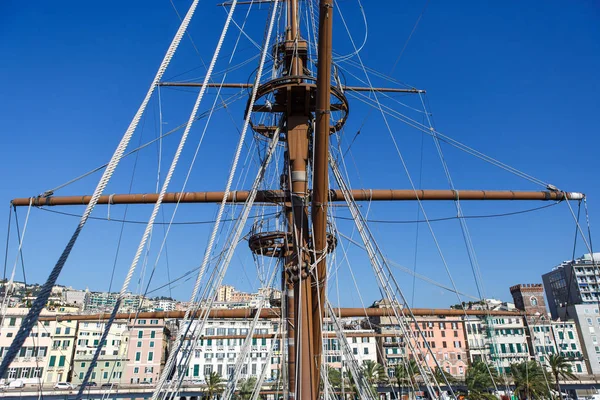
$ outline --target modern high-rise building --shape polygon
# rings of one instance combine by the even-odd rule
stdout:
[[[574,260],[564,262],[557,266],[549,273],[542,275],[542,278],[548,302],[548,306],[553,319],[559,318],[559,308],[573,305],[584,304],[597,304],[600,300],[600,270],[597,265],[600,261],[600,253],[593,253],[593,258],[591,254],[586,254],[579,258]]]

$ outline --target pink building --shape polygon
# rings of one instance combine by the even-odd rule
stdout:
[[[125,368],[125,373],[122,382],[132,384],[143,382],[148,382],[152,383],[156,382],[159,378],[167,358],[167,347],[169,335],[169,331],[166,326],[164,319],[138,319],[129,323],[129,344],[127,356],[127,364]]]
[[[389,377],[393,376],[395,367],[402,364],[406,359],[414,359],[421,363],[425,362],[430,367],[434,369],[439,365],[444,371],[459,378],[464,378],[468,363],[466,336],[463,321],[457,317],[433,316],[416,316],[417,322],[422,335],[417,329],[414,322],[405,321],[403,325],[412,327],[411,337],[405,337],[395,317],[384,316],[372,318],[371,321],[376,323],[380,328],[380,335],[377,339],[379,362],[386,367]]]
[[[414,323],[410,325],[414,328],[416,339],[416,345],[415,354],[408,350],[408,357],[418,360],[425,360],[429,366],[433,369],[438,365],[446,372],[457,377],[464,377],[468,364],[466,337],[463,321],[459,318],[430,316],[432,317],[417,317],[418,324],[425,338],[420,335],[415,328]]]

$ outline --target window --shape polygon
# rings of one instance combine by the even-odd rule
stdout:
[[[444,341],[442,343],[443,347],[442,345],[443,348],[447,348],[447,343],[448,342]]]
[[[369,354],[368,347],[365,347],[364,350],[364,354],[367,355]]]
[[[50,359],[49,363],[49,367],[54,367],[56,363],[56,356],[51,356]]]
[[[196,364],[193,367],[193,375],[194,377],[198,377],[199,375],[200,365]]]
[[[150,338],[154,339],[156,335],[156,330],[155,332],[154,330],[150,332]]]
[[[352,343],[355,344],[357,343],[357,338],[356,337],[352,337]]]
[[[536,306],[538,305],[538,301],[536,297],[531,295],[530,300],[532,306]]]
[[[441,331],[441,336],[443,337],[447,336],[445,334],[445,331]]]
[[[66,366],[65,365],[65,362],[66,356],[60,356],[59,361],[59,365],[57,366],[62,367]]]
[[[59,335],[61,332],[61,328],[59,327],[57,327],[55,333],[55,334]]]
[[[354,355],[358,355],[358,349],[357,348],[353,348],[353,353]]]
[[[82,372],[80,372],[79,377],[80,380],[83,380],[84,376],[84,373]]]
[[[151,341],[150,343],[150,347],[153,348],[154,346],[154,341]]]
[[[563,340],[564,338],[564,333],[560,331],[558,333],[559,339]]]
[[[138,348],[142,347],[142,342],[140,341],[137,342],[137,346]]]
[[[134,369],[134,373],[136,374],[139,373],[139,367],[135,367]]]
[[[150,324],[158,325],[159,321],[155,319],[156,320],[152,320],[151,319]]]
[[[149,352],[148,355],[148,361],[152,361],[153,359],[153,352]]]
[[[454,337],[458,337],[458,331],[454,331]]]
[[[135,361],[140,361],[141,357],[141,352],[136,352],[135,359]]]
[[[141,331],[138,331],[138,338],[142,338],[143,336],[143,331],[139,330]]]
[[[362,339],[362,343],[367,343],[369,342],[369,338],[367,337],[363,337]]]

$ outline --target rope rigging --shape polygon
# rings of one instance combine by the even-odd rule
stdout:
[[[249,126],[250,118],[252,113],[248,112],[245,118],[244,124],[233,161],[221,204],[220,204],[217,216],[204,256],[191,296],[191,305],[195,301],[199,290],[201,281],[207,266],[214,244],[226,203],[235,174],[237,165],[243,145],[246,132]],[[270,21],[266,35],[259,66],[255,79],[248,109],[252,110],[256,97],[258,86],[269,48],[269,44],[276,14],[278,0],[274,0]],[[176,352],[171,352],[157,386],[157,389],[153,395],[152,400],[157,400],[158,397],[165,384],[167,377],[166,371],[170,371],[175,359]],[[185,324],[189,319],[190,311],[190,307],[188,307],[182,323]],[[233,0],[229,15],[233,14],[237,0]],[[181,339],[177,337],[174,348],[177,348]],[[252,194],[246,203],[251,205],[253,202]],[[258,186],[255,181],[255,188],[252,192],[254,196]],[[259,184],[261,176],[259,172],[257,179]],[[274,135],[274,141],[277,140],[279,135]],[[241,236],[241,227],[244,226],[240,224],[239,233]],[[249,213],[250,206],[246,211]],[[233,241],[229,243],[235,243],[238,241]]]

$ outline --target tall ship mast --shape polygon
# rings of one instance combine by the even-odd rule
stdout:
[[[228,13],[224,28],[203,82],[164,81],[163,75],[184,36],[199,2],[193,2],[171,44],[148,92],[112,158],[102,169],[103,174],[94,192],[60,196],[51,191],[33,197],[12,199],[12,207],[52,207],[81,205],[86,207],[79,223],[0,365],[0,376],[7,370],[17,351],[36,323],[55,283],[93,209],[98,205],[150,204],[154,207],[113,311],[107,318],[106,336],[113,321],[120,319],[119,306],[145,250],[161,206],[165,204],[217,204],[219,208],[196,280],[188,309],[182,313],[182,333],[175,342],[151,399],[172,397],[180,390],[189,358],[184,356],[195,348],[184,339],[201,337],[207,319],[219,314],[250,320],[279,312],[283,323],[275,335],[281,339],[284,357],[282,373],[284,384],[282,398],[315,400],[329,397],[324,338],[336,337],[348,362],[347,369],[356,397],[368,399],[377,398],[351,351],[342,332],[341,317],[385,315],[398,321],[398,334],[415,353],[426,353],[432,349],[422,348],[423,332],[415,322],[415,315],[390,269],[389,263],[370,228],[360,203],[404,201],[417,202],[421,208],[424,202],[435,201],[455,202],[461,218],[460,201],[580,201],[585,197],[582,193],[562,191],[549,184],[540,191],[459,190],[452,186],[446,189],[424,190],[414,186],[394,189],[351,187],[339,161],[340,154],[332,152],[331,137],[343,131],[350,115],[349,93],[364,96],[384,118],[392,118],[395,114],[380,103],[379,96],[398,94],[421,97],[424,91],[416,88],[374,87],[369,80],[362,86],[345,85],[333,60],[333,25],[337,22],[334,0],[309,1],[315,21],[315,32],[303,32],[300,0],[259,1],[268,10],[264,37],[255,74],[246,82],[215,81],[211,76],[226,34],[232,27],[232,16],[235,10],[253,3],[234,0],[225,4]],[[169,183],[191,127],[199,118],[199,106],[207,90],[218,90],[217,98],[222,92],[242,89],[248,93],[241,136],[225,190],[209,192],[170,192]],[[152,97],[159,88],[192,88],[199,93],[170,168],[156,193],[104,193],[114,171],[131,146],[130,141]],[[327,288],[334,264],[330,260],[342,240],[331,215],[331,207],[342,207],[350,214],[359,244],[366,253],[382,297],[388,304],[386,308],[357,310],[338,308],[328,301]],[[222,282],[237,246],[245,240],[253,256],[277,264],[267,278],[267,286],[278,286],[282,294],[276,310],[267,307],[268,299],[253,312],[213,309],[214,291]],[[232,184],[246,132],[251,132],[262,147],[255,175],[246,189],[234,191]],[[429,365],[417,364],[423,380],[423,388],[435,398],[449,382],[440,382]],[[220,230],[224,209],[235,206],[234,221],[221,243],[222,251],[217,254],[215,239]],[[231,399],[248,353],[242,352],[222,397]],[[258,204],[278,210],[275,218],[252,221],[251,212]],[[431,125],[419,124],[418,128],[437,143],[442,139]],[[265,177],[270,174],[278,177],[276,186],[269,187]],[[506,165],[491,159],[495,165],[509,169]],[[252,339],[252,330],[245,340],[248,345]],[[211,116],[219,100],[210,109]],[[84,382],[90,379],[89,370]]]

